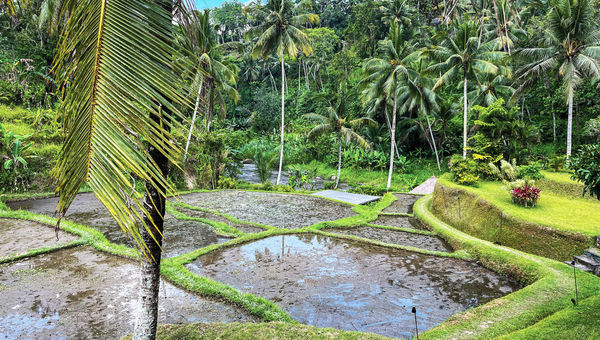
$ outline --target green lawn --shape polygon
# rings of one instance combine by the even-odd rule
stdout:
[[[499,182],[481,182],[475,187],[457,185],[448,181],[444,181],[444,184],[466,190],[483,198],[490,203],[494,205],[513,217],[538,224],[544,225],[567,231],[578,232],[590,236],[595,236],[600,235],[600,201],[562,195],[552,191],[542,190],[537,206],[533,208],[527,208],[521,207],[513,203],[509,194],[504,188],[503,184]],[[562,179],[569,174],[561,175]]]

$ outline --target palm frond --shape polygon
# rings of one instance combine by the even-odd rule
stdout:
[[[131,235],[141,250],[147,249],[140,236],[139,228],[151,229],[155,223],[134,188],[133,177],[141,179],[164,195],[174,194],[175,190],[149,155],[149,149],[158,150],[170,163],[177,164],[181,153],[169,131],[171,126],[178,126],[183,118],[178,109],[180,105],[186,104],[177,87],[178,82],[168,65],[175,52],[170,46],[171,14],[157,3],[140,0],[87,0],[85,6],[78,0],[67,0],[67,6],[77,3],[62,33],[54,66],[64,97],[59,113],[64,121],[65,138],[56,169],[58,180],[57,191],[60,196],[58,207],[59,219],[64,216],[82,184],[87,183],[125,232]],[[151,221],[152,226],[145,223],[144,217]]]

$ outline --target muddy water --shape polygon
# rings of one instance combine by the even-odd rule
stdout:
[[[197,218],[201,218],[224,223],[228,225],[236,228],[241,231],[245,233],[256,233],[264,231],[265,229],[247,224],[236,223],[222,216],[209,212],[202,211],[190,209],[185,208],[177,206],[176,209],[180,212],[188,216]]]
[[[383,242],[416,247],[422,249],[446,252],[450,252],[454,249],[442,239],[436,236],[423,235],[374,227],[366,226],[361,227],[347,228],[338,228],[326,229],[325,231],[342,234],[353,235]]]
[[[312,225],[321,221],[330,221],[354,215],[350,206],[343,204],[307,195],[279,194],[263,192],[226,190],[222,191],[194,193],[180,196],[181,201],[194,206],[216,210],[242,220],[280,227],[293,229]]]
[[[211,227],[203,223],[192,221],[178,220],[167,214],[165,222],[165,239],[163,243],[164,248],[163,257],[169,257],[179,255],[211,244],[224,242],[228,240],[218,236]],[[67,220],[95,228],[104,234],[108,240],[114,243],[121,243],[133,246],[134,242],[123,232],[104,206],[97,200],[93,193],[85,193],[77,195],[66,216]],[[13,202],[6,204],[12,209],[20,209],[46,215],[53,216],[59,198],[47,198],[25,201]],[[54,231],[49,231],[50,235],[54,235]]]
[[[115,339],[133,331],[139,268],[134,263],[85,248],[73,248],[18,262],[0,266],[0,334],[9,339],[35,339],[39,338],[74,339]],[[242,311],[219,302],[202,299],[164,282],[161,285],[159,308],[159,323],[255,321]]]
[[[416,201],[423,196],[408,194],[393,194],[398,200],[394,201],[391,205],[383,210],[383,212],[388,213],[413,213],[413,206]]]
[[[377,333],[394,337],[407,337],[412,334],[415,325],[411,309],[414,305],[418,311],[419,327],[421,332],[431,328],[456,312],[478,305],[507,294],[520,288],[516,282],[496,274],[476,264],[454,259],[436,257],[368,245],[362,243],[315,235],[305,234],[272,237],[235,247],[227,248],[204,255],[188,266],[192,271],[232,285],[240,290],[263,296],[277,303],[300,322],[321,327],[331,327]]]
[[[420,221],[413,217],[404,216],[384,215],[380,215],[376,220],[369,223],[379,225],[396,227],[417,229],[422,230],[428,230],[426,226],[421,223]]]
[[[0,253],[0,258],[6,257],[10,255],[17,255],[26,253],[30,249],[53,246],[70,242],[78,239],[78,237],[61,231],[59,233],[59,242],[56,239],[54,228],[36,222],[4,218],[0,218]]]

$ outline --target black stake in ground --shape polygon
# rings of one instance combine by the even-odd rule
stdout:
[[[461,208],[461,201],[460,196],[457,197],[458,201],[458,207],[459,215],[459,219],[462,219]]]
[[[572,303],[576,306],[578,305],[578,291],[576,277],[576,272],[575,261],[574,259],[571,263],[573,266],[574,272],[574,276],[575,294],[575,299],[571,299]]]
[[[417,320],[416,309],[415,307],[412,307],[412,312],[414,315],[415,322],[415,326],[416,336],[417,340],[419,339],[418,326]]]

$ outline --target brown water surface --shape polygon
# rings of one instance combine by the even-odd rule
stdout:
[[[353,235],[383,242],[415,247],[428,250],[447,252],[451,252],[453,250],[451,246],[442,239],[436,236],[424,235],[400,231],[367,226],[358,226],[360,227],[346,228],[338,228],[326,229],[325,231],[342,234]]]
[[[15,339],[116,339],[133,331],[134,311],[137,305],[138,267],[135,263],[113,256],[80,247],[64,250],[33,258],[0,266],[0,338]],[[159,323],[256,321],[243,311],[220,302],[212,301],[197,297],[162,281],[160,290]]]
[[[200,222],[185,220],[179,220],[168,214],[165,219],[165,226],[163,246],[163,257],[170,257],[183,254],[193,250],[213,244],[227,241],[229,239],[218,236],[210,226]],[[64,219],[94,228],[103,233],[110,242],[125,244],[131,246],[135,245],[128,235],[123,232],[104,206],[97,200],[93,193],[83,193],[77,195]],[[40,214],[53,216],[59,198],[46,198],[23,201],[11,202],[7,204],[13,210],[21,209]]]
[[[408,337],[414,334],[414,321],[411,308],[416,306],[420,332],[433,327],[455,313],[505,295],[520,288],[517,282],[486,269],[477,264],[456,259],[430,256],[318,235],[302,234],[298,235],[276,236],[237,246],[218,250],[202,256],[187,266],[193,271],[233,286],[243,291],[256,294],[276,302],[293,317],[300,322],[316,326],[371,332],[394,337]]]
[[[309,226],[322,221],[330,221],[355,215],[352,211],[352,207],[348,205],[321,198],[306,195],[230,190],[212,192],[201,192],[183,195],[180,198],[182,202],[195,206],[215,210],[242,220],[285,228],[294,229]]]
[[[23,254],[32,249],[47,247],[64,244],[78,239],[79,237],[59,230],[59,240],[56,240],[56,236],[54,228],[40,223],[30,221],[4,218],[0,218],[0,250],[0,258],[12,255],[18,255]]]

